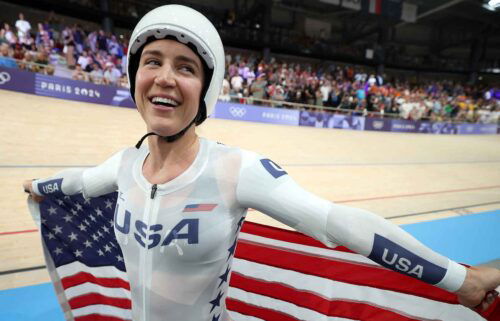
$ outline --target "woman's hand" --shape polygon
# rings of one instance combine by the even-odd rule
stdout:
[[[42,196],[38,196],[40,195],[35,194],[32,188],[32,180],[27,180],[23,182],[23,186],[24,190],[26,193],[30,194],[30,196],[35,202],[40,203],[45,198]]]
[[[495,289],[500,286],[500,270],[498,269],[487,267],[471,267],[467,269],[466,278],[463,285],[456,293],[458,297],[459,303],[470,308],[473,308],[480,312],[487,310],[491,304],[495,301],[495,299],[498,294]]]

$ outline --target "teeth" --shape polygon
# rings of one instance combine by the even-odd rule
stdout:
[[[167,104],[174,106],[177,106],[178,104],[177,102],[171,99],[162,97],[154,97],[150,100],[154,103],[158,103]]]

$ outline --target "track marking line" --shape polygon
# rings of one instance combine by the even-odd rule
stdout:
[[[463,189],[449,190],[429,192],[414,193],[408,194],[404,194],[384,196],[374,197],[368,198],[354,199],[334,201],[332,202],[336,203],[346,203],[363,201],[374,200],[386,199],[395,198],[410,197],[426,195],[449,193],[461,192],[477,190],[491,189],[500,188],[500,185],[494,185],[492,186],[488,186],[472,188]]]
[[[39,230],[37,229],[32,229],[30,230],[13,231],[11,232],[0,232],[0,236],[3,235],[21,234],[26,233],[36,232]]]

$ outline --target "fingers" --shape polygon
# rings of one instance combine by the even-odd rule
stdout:
[[[488,267],[470,267],[467,271],[467,277],[461,289],[457,292],[458,300],[461,304],[474,310],[480,313],[488,309],[495,301],[498,295],[498,292],[494,290],[500,283],[500,270]]]
[[[23,187],[25,192],[27,193],[31,193],[32,189],[32,181],[30,180],[25,180],[23,183]]]
[[[32,197],[35,202],[39,203],[43,201],[44,199],[44,197],[42,196],[40,196],[34,193],[31,193],[30,196]]]
[[[487,310],[495,301],[499,294],[496,290],[492,290],[492,291],[487,292],[482,302],[477,306],[473,309],[479,312],[483,312]]]
[[[492,290],[487,293],[485,297],[485,301],[489,304],[492,304],[499,295],[499,294],[496,290]]]
[[[27,180],[23,182],[23,188],[25,193],[29,194],[29,198],[30,196],[35,202],[39,203],[43,201],[45,197],[35,194],[32,188],[32,180]]]

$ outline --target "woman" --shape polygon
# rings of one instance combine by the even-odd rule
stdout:
[[[225,305],[229,272],[239,229],[249,207],[262,211],[276,219],[329,245],[343,244],[385,266],[398,270],[398,265],[387,259],[387,250],[401,256],[413,255],[406,274],[457,293],[464,304],[473,307],[482,301],[486,291],[495,288],[500,282],[500,271],[467,269],[426,248],[396,226],[366,211],[333,204],[303,190],[275,163],[254,153],[212,142],[196,136],[195,126],[201,124],[214,109],[224,75],[224,51],[217,31],[205,17],[190,8],[176,5],[167,5],[155,9],[144,16],[134,30],[130,45],[128,74],[132,95],[149,132],[134,147],[122,150],[97,167],[83,170],[66,170],[50,178],[24,182],[24,186],[35,200],[40,201],[43,195],[83,193],[85,197],[92,197],[119,190],[114,221],[115,234],[122,249],[131,287],[133,320],[189,320],[230,320]],[[147,136],[147,144],[141,144]]]

